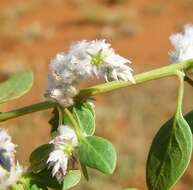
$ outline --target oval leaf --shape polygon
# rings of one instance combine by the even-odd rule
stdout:
[[[49,157],[50,152],[52,152],[54,148],[53,144],[46,144],[42,145],[33,151],[30,156],[30,170],[34,172],[35,173],[37,173],[43,170],[47,167],[47,161]]]
[[[90,111],[92,114],[94,118],[95,116],[94,104],[87,102],[85,102],[83,103],[85,107],[87,107]]]
[[[81,172],[78,170],[72,170],[68,171],[68,173],[64,176],[63,181],[62,183],[59,183],[55,177],[52,177],[52,171],[50,169],[46,169],[36,174],[32,173],[31,173],[30,177],[43,185],[53,189],[60,189],[65,190],[70,188],[74,186],[79,183],[79,182],[81,178]]]
[[[13,190],[23,190],[24,189],[23,185],[19,184],[13,184],[11,188]],[[27,190],[28,190],[28,189],[27,188]]]
[[[3,83],[0,84],[0,103],[5,103],[5,102],[13,100],[18,98],[22,96],[28,92],[31,88],[33,83],[33,75],[32,71],[27,71],[20,73],[13,76]]]
[[[55,177],[52,177],[52,169],[49,169],[45,168],[45,169],[41,171],[38,173],[34,173],[32,172],[29,174],[31,179],[32,179],[44,185],[45,186],[46,186],[53,189],[62,189],[62,184],[59,183]]]
[[[79,154],[80,162],[85,165],[92,168],[96,169],[104,173],[111,174],[114,172],[116,164],[116,152],[114,147],[111,142],[110,142],[103,138],[95,136],[87,136],[89,137],[81,138],[79,150]]]
[[[78,102],[80,103],[77,103],[69,109],[77,122],[82,132],[87,134],[88,135],[93,135],[95,131],[95,118],[94,111],[91,106],[86,102],[82,103]],[[64,113],[64,123],[70,126],[71,126],[71,123],[66,115]]]
[[[14,190],[48,190],[47,187],[44,186],[36,181],[32,180],[33,179],[25,178],[23,177],[18,183],[13,185],[12,188]]]
[[[149,190],[166,190],[171,188],[183,174],[189,163],[191,158],[192,148],[192,137],[190,128],[185,120],[181,114],[177,114],[174,118],[165,123],[160,129],[154,139],[149,152],[147,163],[146,177],[147,183]]]
[[[81,172],[78,170],[70,170],[64,178],[63,181],[63,186],[62,190],[65,190],[70,188],[74,186],[80,182],[81,176]]]

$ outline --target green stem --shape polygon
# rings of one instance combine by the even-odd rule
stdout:
[[[38,103],[27,106],[25,106],[25,107],[10,111],[10,112],[1,113],[0,116],[0,122],[3,121],[5,121],[9,119],[16,118],[16,117],[31,113],[43,110],[45,110],[55,107],[59,106],[58,105],[57,103],[49,101],[44,101],[39,103]]]
[[[156,69],[150,71],[135,75],[134,77],[136,84],[138,84],[149,81],[153,80],[158,79],[169,76],[176,75],[176,71],[184,70],[188,70],[193,67],[193,60],[189,60],[189,61],[181,63],[171,64],[171,65]],[[113,81],[111,82],[98,85],[85,89],[81,90],[77,97],[79,98],[84,97],[92,96],[103,93],[118,89],[132,85],[134,84],[128,81]]]
[[[182,107],[184,92],[184,72],[177,72],[177,74],[179,81],[179,88],[178,92],[177,103],[176,114],[180,114],[181,116],[182,112]]]
[[[178,71],[186,71],[193,68],[193,60],[188,60],[188,61],[180,63],[172,64],[161,68],[155,69],[150,71],[135,75],[134,78],[136,83],[134,84],[139,84],[145,82],[169,76],[176,75],[177,70]],[[81,90],[79,94],[76,97],[76,99],[82,99],[99,94],[105,93],[111,91],[132,85],[134,85],[133,83],[125,81],[113,81],[111,82],[110,82],[98,85]],[[58,106],[57,103],[56,103],[49,101],[45,101],[43,102],[42,102],[31,105],[21,108],[9,112],[1,113],[0,116],[0,122],[5,121],[9,119],[15,118],[20,116],[34,112],[35,112],[52,108]]]
[[[65,107],[64,112],[67,116],[69,119],[71,123],[74,128],[75,131],[78,138],[79,140],[81,136],[81,135],[79,127],[71,112],[66,108]]]
[[[58,111],[59,115],[59,125],[62,125],[63,123],[63,114],[64,110],[61,106],[57,106]]]

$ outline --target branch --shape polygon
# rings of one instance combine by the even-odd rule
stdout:
[[[163,67],[146,72],[139,74],[138,74],[134,76],[135,82],[135,84],[127,81],[114,81],[97,85],[81,90],[79,94],[74,98],[79,100],[86,99],[91,96],[108,92],[116,90],[121,88],[131,86],[129,85],[134,85],[153,80],[158,79],[165,77],[172,76],[176,76],[176,72],[179,71],[186,71],[193,68],[193,60],[188,60],[188,61],[180,63],[173,64]],[[42,102],[30,105],[11,111],[3,113],[0,114],[0,122],[5,121],[9,119],[15,118],[23,115],[35,112],[49,109],[57,106],[59,105],[55,102],[49,101],[44,101]],[[192,80],[186,77],[185,80],[192,85]]]

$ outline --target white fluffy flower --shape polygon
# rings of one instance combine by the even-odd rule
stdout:
[[[7,154],[10,158],[14,156],[16,146],[13,142],[12,144],[11,138],[8,134],[6,130],[1,128],[0,129],[0,150],[5,150]]]
[[[115,52],[111,47],[111,45],[104,40],[100,40],[86,41],[85,40],[72,45],[69,54],[74,57],[74,60],[79,67],[80,68],[84,69],[87,75],[91,75],[91,76],[95,75],[97,77],[104,77],[106,81],[111,80],[124,80],[134,82],[134,80],[132,76],[132,69],[127,65],[126,64],[131,62],[127,59],[115,53]]]
[[[85,68],[83,67],[80,68],[81,64],[77,64],[77,63],[74,59],[77,57],[68,53],[69,54],[59,53],[61,54],[57,54],[53,60],[52,60],[50,65],[51,75],[53,76],[55,85],[57,86],[62,85],[67,85],[67,84],[71,85],[75,85],[79,83],[80,81],[81,80],[86,78],[87,76],[85,72]]]
[[[54,59],[51,61],[50,68],[50,73],[48,77],[48,89],[46,95],[46,97],[50,98],[56,101],[61,105],[65,107],[73,104],[73,97],[77,95],[79,91],[78,87],[80,83],[94,77],[101,78],[99,77],[105,78],[106,81],[113,80],[122,80],[134,82],[132,74],[132,69],[126,63],[131,63],[128,59],[124,58],[117,54],[115,52],[111,47],[111,45],[104,40],[98,40],[88,41],[84,40],[73,44],[70,49],[66,54],[62,53],[56,55]]]
[[[60,148],[61,145],[67,145],[65,144],[72,145],[72,147],[77,147],[79,145],[77,137],[73,129],[69,127],[64,125],[60,125],[58,128],[58,135],[51,141],[49,142],[53,144],[54,144],[56,148]]]
[[[60,85],[62,86],[58,86],[55,88],[50,88],[52,89],[48,91],[46,95],[49,98],[56,100],[60,105],[65,106],[63,107],[69,106],[73,104],[73,97],[78,94],[78,90],[74,87],[71,85]]]
[[[53,167],[52,168],[52,174],[53,178],[55,176],[59,182],[63,182],[62,181],[63,176],[65,176],[67,172],[68,159],[68,155],[64,153],[65,152],[61,149],[57,149],[52,152],[51,152],[47,161],[48,164],[49,162],[49,168]]]
[[[52,61],[50,67],[51,72],[48,76],[48,89],[45,95],[48,98],[56,101],[61,105],[65,107],[69,106],[73,104],[73,97],[77,95],[79,91],[77,87],[78,84],[83,80],[84,80],[87,75],[84,75],[86,74],[82,72],[85,70],[79,68],[73,62],[73,58],[68,55],[62,54],[57,54],[55,58]]]
[[[6,190],[7,188],[8,187],[17,182],[20,178],[23,172],[23,167],[20,166],[18,162],[17,161],[16,165],[15,165],[12,167],[10,172],[8,173],[10,174],[5,175],[4,178],[1,179],[0,184],[0,189],[2,190]]]
[[[14,163],[15,153],[15,149],[16,145],[12,143],[11,138],[8,134],[6,130],[1,128],[0,129],[0,166],[4,168],[5,170],[10,171],[12,166]]]
[[[174,48],[174,50],[170,52],[170,54],[172,62],[180,62],[188,60],[193,58],[193,25],[192,25],[189,24],[184,26],[184,31],[183,33],[179,33],[173,34],[170,36],[170,40]]]
[[[15,149],[16,145],[12,143],[11,138],[5,129],[0,128],[0,189],[3,190],[10,186],[18,181],[23,171],[22,167],[17,163],[15,165]]]
[[[49,169],[50,168],[52,168],[52,176],[55,176],[59,182],[62,182],[63,177],[66,175],[68,166],[68,161],[71,156],[72,156],[74,149],[74,148],[79,146],[78,140],[75,133],[73,129],[72,129],[67,126],[62,125],[58,127],[58,134],[50,143],[54,145],[54,150],[51,152],[47,161]]]

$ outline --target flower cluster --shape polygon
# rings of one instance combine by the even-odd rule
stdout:
[[[7,189],[7,187],[17,182],[20,177],[22,173],[22,168],[18,163],[15,163],[15,149],[16,145],[12,143],[11,138],[7,133],[6,130],[1,128],[0,131],[0,189],[2,190]]]
[[[172,62],[180,62],[188,60],[193,58],[193,25],[189,24],[184,26],[184,31],[183,33],[179,33],[173,34],[170,36],[170,40],[173,46],[174,46],[174,50],[170,52],[170,54]]]
[[[127,59],[115,53],[110,44],[105,42],[105,40],[97,40],[89,41],[83,40],[72,45],[70,49],[66,54],[64,53],[57,54],[53,60],[51,61],[50,68],[51,71],[48,77],[48,89],[46,93],[46,97],[50,98],[56,101],[61,105],[65,107],[73,104],[73,98],[78,92],[78,85],[82,82],[90,78],[103,78],[107,81],[114,80],[121,80],[134,82],[132,74],[132,69],[126,64],[131,62]]]
[[[54,145],[54,150],[51,152],[47,161],[49,169],[50,168],[52,168],[52,174],[53,178],[55,176],[60,183],[65,175],[66,175],[68,166],[68,161],[71,157],[73,153],[75,148],[79,146],[79,144],[75,133],[72,129],[67,126],[63,125],[60,125],[58,128],[58,134],[50,143]]]

